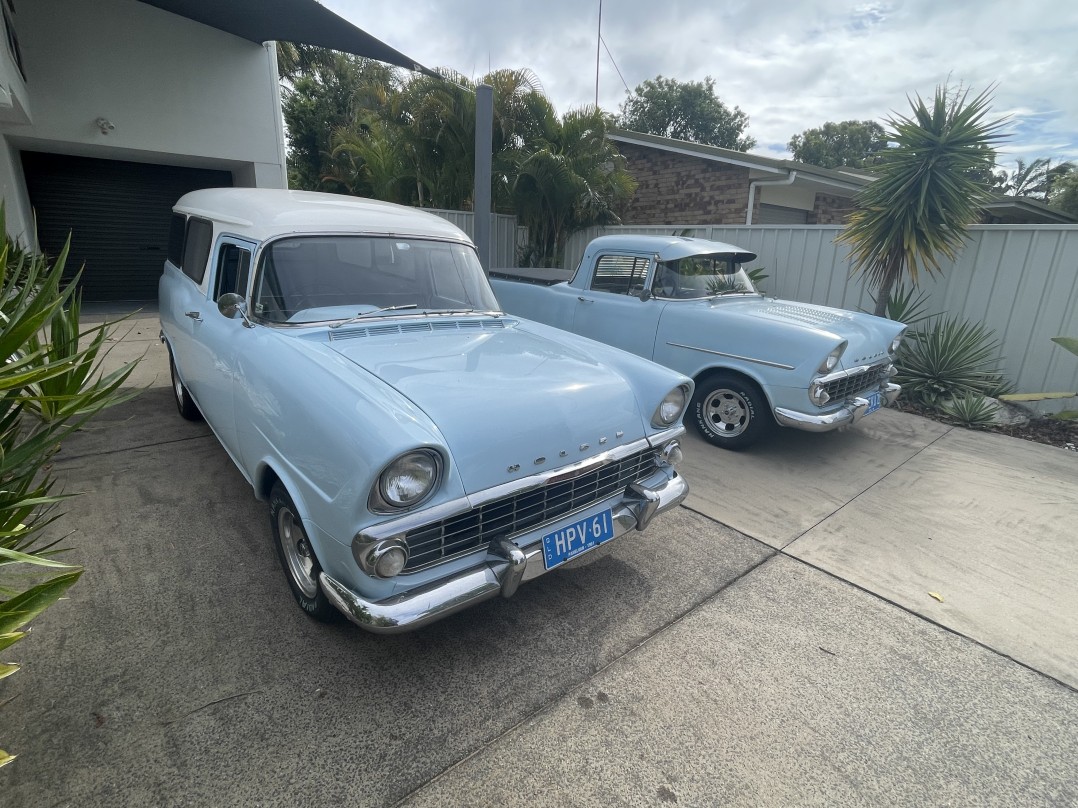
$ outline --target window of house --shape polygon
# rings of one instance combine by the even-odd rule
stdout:
[[[201,283],[204,277],[210,252],[213,229],[212,223],[206,220],[191,217],[188,221],[183,252],[182,271],[197,283]]]
[[[644,284],[649,265],[649,259],[642,257],[619,255],[603,255],[598,259],[591,286],[592,290],[610,292],[621,294],[640,294],[644,289]]]

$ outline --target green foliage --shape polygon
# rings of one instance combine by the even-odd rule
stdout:
[[[1078,169],[1062,175],[1053,183],[1048,200],[1050,206],[1078,219]]]
[[[1058,336],[1051,338],[1051,340],[1073,354],[1078,355],[1078,338]]]
[[[41,531],[58,517],[54,510],[65,495],[55,493],[50,461],[64,439],[99,411],[132,395],[119,392],[134,367],[133,363],[116,372],[103,374],[100,365],[110,326],[105,324],[79,332],[77,277],[65,285],[62,281],[67,254],[66,246],[51,267],[44,258],[21,251],[4,235],[0,253],[0,354],[9,358],[0,368],[0,612],[0,651],[25,637],[24,627],[57,599],[80,577],[82,568],[56,561],[56,541],[42,542]],[[19,666],[0,662],[0,679],[17,671]],[[15,758],[0,750],[0,766]],[[3,209],[0,205],[0,233],[6,234]]]
[[[939,408],[944,401],[966,395],[994,395],[1007,386],[997,368],[997,360],[1000,344],[983,325],[949,317],[935,318],[924,328],[917,331],[916,338],[904,340],[899,349],[895,364],[898,372],[895,379],[903,387],[903,395],[911,401],[934,408]]]
[[[746,272],[751,282],[758,292],[764,292],[760,284],[770,276],[765,273],[766,267],[758,267]]]
[[[956,423],[967,428],[975,429],[988,427],[994,423],[996,408],[990,400],[981,395],[971,394],[963,394],[940,404],[939,410]]]
[[[747,152],[756,145],[756,140],[745,134],[749,116],[736,106],[732,110],[723,103],[715,93],[715,80],[709,76],[702,82],[683,82],[660,76],[644,81],[621,105],[616,125],[623,129]]]
[[[915,287],[907,287],[900,285],[892,293],[887,301],[884,316],[893,321],[903,323],[911,328],[929,319],[931,315],[927,311],[928,293]],[[912,330],[907,332],[907,337],[916,338],[916,331]],[[877,298],[873,298],[874,304]]]
[[[792,137],[787,146],[797,161],[826,168],[847,167],[861,168],[877,164],[882,160],[881,154],[887,147],[887,137],[884,128],[875,121],[847,120],[839,123],[827,122],[818,128],[810,129]]]
[[[992,198],[991,190],[976,176],[977,171],[990,171],[994,159],[990,147],[1000,136],[1001,120],[987,121],[990,97],[986,91],[970,101],[966,92],[949,97],[944,87],[937,88],[931,108],[919,96],[911,101],[912,112],[909,117],[897,115],[887,120],[889,140],[897,145],[887,150],[881,164],[872,169],[878,178],[857,193],[857,206],[838,240],[850,245],[854,272],[864,272],[877,291],[876,314],[884,315],[892,287],[907,274],[916,285],[919,270],[939,271],[939,255],[954,259],[963,244],[968,226],[978,221],[984,204]]]

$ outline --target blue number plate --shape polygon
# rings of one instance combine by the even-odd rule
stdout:
[[[874,392],[867,395],[867,398],[869,403],[864,415],[870,414],[881,408],[880,392]]]
[[[544,561],[547,571],[613,538],[612,512],[608,509],[594,516],[584,519],[543,536]]]

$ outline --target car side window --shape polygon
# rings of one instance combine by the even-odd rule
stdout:
[[[218,253],[213,299],[218,300],[221,295],[228,293],[238,293],[246,298],[251,261],[251,251],[232,243],[222,243]]]
[[[212,223],[206,220],[191,217],[188,221],[184,246],[182,269],[184,273],[197,283],[201,283],[204,277],[210,252],[213,229]]]
[[[184,246],[186,231],[186,217],[182,214],[174,213],[171,218],[167,257],[167,260],[177,268],[182,267]]]
[[[650,260],[644,257],[621,255],[602,255],[597,260],[591,286],[591,290],[630,295],[637,295],[643,291]]]

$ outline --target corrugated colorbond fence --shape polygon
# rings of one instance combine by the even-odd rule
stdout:
[[[928,313],[945,313],[985,324],[1001,342],[1000,367],[1019,392],[1078,390],[1078,358],[1050,341],[1052,336],[1078,336],[1078,225],[981,225],[972,227],[968,243],[955,262],[943,260],[940,274],[920,277],[920,288],[927,292]],[[589,240],[597,235],[619,233],[679,234],[735,244],[759,255],[748,267],[763,267],[768,278],[761,284],[766,291],[779,297],[848,309],[873,311],[874,303],[860,275],[851,279],[848,249],[835,243],[840,226],[629,226],[591,229],[574,234],[567,247],[567,266],[576,267]],[[1075,398],[1041,407],[1058,410],[1078,408]]]
[[[492,218],[491,233],[491,267],[511,267],[517,264],[518,247],[522,245],[526,239],[525,228],[519,227],[515,216],[498,214],[494,214]],[[469,211],[458,211],[435,209],[424,209],[428,212],[440,216],[458,227],[474,240],[474,214]]]

